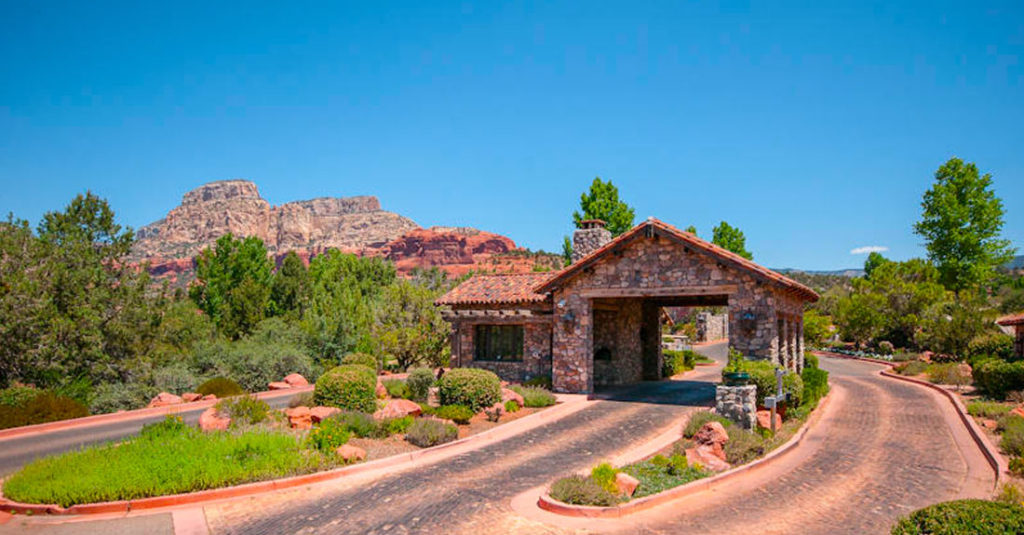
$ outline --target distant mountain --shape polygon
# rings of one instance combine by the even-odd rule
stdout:
[[[864,270],[859,268],[844,269],[838,270],[804,270],[796,268],[783,268],[774,270],[780,273],[787,274],[801,273],[811,275],[823,275],[845,277],[852,278],[862,276],[864,275]]]
[[[1020,255],[1022,256],[1017,256],[1006,265],[1007,269],[1014,270],[1020,270],[1024,269],[1024,255]]]

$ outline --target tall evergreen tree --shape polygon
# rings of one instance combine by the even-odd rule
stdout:
[[[613,236],[618,236],[633,227],[634,209],[619,199],[619,190],[609,179],[606,183],[600,177],[596,177],[587,192],[581,194],[580,203],[581,211],[574,211],[573,216],[574,223],[578,229],[582,221],[592,219],[600,219],[606,223],[606,227]]]
[[[307,306],[310,288],[308,271],[304,263],[295,252],[291,251],[286,254],[280,266],[274,274],[271,290],[271,307],[274,315],[280,316],[289,315],[299,318]]]
[[[733,227],[723,220],[719,225],[713,228],[713,237],[712,242],[717,245],[735,253],[751,261],[753,256],[745,247],[745,235],[740,229]]]
[[[203,250],[197,259],[196,274],[197,283],[190,288],[190,296],[201,309],[210,316],[220,332],[232,338],[237,338],[250,332],[269,312],[273,264],[262,241],[254,237],[239,239],[229,233],[218,239],[214,247]]]

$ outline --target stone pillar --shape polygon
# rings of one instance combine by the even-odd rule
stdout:
[[[779,360],[778,364],[783,367],[788,367],[788,361],[790,357],[789,336],[788,337],[789,325],[788,318],[782,316],[779,321],[779,330],[778,335],[780,342]]]
[[[756,425],[756,385],[732,386],[718,385],[716,389],[716,412],[720,415],[731,420],[745,429],[752,430]]]
[[[553,336],[552,357],[552,369],[553,387],[555,391],[567,393],[591,393],[593,389],[594,370],[593,359],[593,325],[591,301],[580,296],[576,293],[557,292],[553,297],[555,304],[552,329]]]
[[[1024,325],[1017,325],[1014,327],[1016,336],[1015,341],[1015,352],[1016,356],[1020,357],[1024,357]]]
[[[605,228],[605,222],[600,220],[587,220],[580,223],[580,228],[574,231],[573,238],[572,263],[576,263],[579,260],[608,243],[612,238],[611,233]]]
[[[803,329],[803,320],[801,316],[797,324],[797,372],[799,373],[803,371],[805,360],[804,334]]]

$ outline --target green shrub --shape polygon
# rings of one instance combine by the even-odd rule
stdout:
[[[998,419],[1008,414],[1013,407],[1007,404],[997,402],[979,401],[972,401],[967,404],[967,410],[970,415],[982,418]]]
[[[92,399],[89,406],[91,413],[96,414],[112,413],[121,410],[131,410],[145,407],[152,398],[158,394],[157,388],[145,384],[136,382],[126,383],[101,383],[94,390]]]
[[[894,353],[895,349],[894,345],[890,342],[885,340],[878,342],[877,347],[879,354],[884,355],[891,355]]]
[[[930,382],[937,384],[962,386],[970,382],[970,377],[962,374],[959,363],[953,362],[948,363],[942,363],[932,364],[928,367],[927,374]]]
[[[523,382],[523,386],[528,387],[536,387],[543,388],[547,390],[552,390],[553,383],[552,382],[552,378],[549,374],[535,377]]]
[[[804,357],[805,358],[804,365],[805,369],[809,367],[810,368],[819,368],[819,359],[814,353],[807,351],[809,352],[805,352]]]
[[[518,412],[520,409],[519,403],[514,400],[507,400],[504,405],[506,412],[511,413]]]
[[[549,391],[539,387],[528,387],[514,386],[510,388],[524,398],[524,406],[533,408],[546,407],[551,406],[557,403],[557,398]]]
[[[973,339],[969,344],[967,353],[971,356],[983,355],[1004,360],[1009,360],[1014,358],[1014,337],[1010,335],[1000,332],[989,332]]]
[[[667,466],[669,475],[683,475],[689,468],[688,460],[685,454],[675,453],[667,460],[669,461]]]
[[[828,376],[828,372],[816,367],[806,367],[801,371],[801,376],[803,383],[803,399],[802,404],[806,406],[815,407],[820,399],[824,397],[829,392]]]
[[[733,426],[727,429],[729,440],[724,446],[727,461],[734,466],[737,465],[745,464],[765,454],[769,448],[769,440],[766,436],[739,428],[738,426]]]
[[[219,398],[234,396],[245,394],[245,391],[236,382],[224,377],[215,377],[205,382],[198,387],[196,392],[204,396],[212,394]]]
[[[219,401],[215,406],[218,413],[229,416],[232,421],[232,425],[254,425],[265,421],[268,417],[271,409],[268,404],[254,396],[248,395],[227,398]]]
[[[387,379],[382,381],[382,383],[387,390],[390,397],[397,399],[411,399],[411,391],[406,381],[395,379]]]
[[[585,477],[578,475],[573,475],[556,481],[550,489],[549,494],[552,498],[567,504],[597,506],[611,506],[617,503],[617,497],[589,477]]]
[[[384,422],[383,423],[382,427],[386,429],[388,435],[400,434],[406,432],[415,420],[414,417],[408,415],[403,417],[391,419]]]
[[[770,395],[775,395],[777,388],[775,373],[777,367],[768,360],[749,360],[731,353],[729,364],[723,369],[723,373],[731,371],[745,371],[749,373],[751,382],[757,386],[756,403],[758,407],[764,407],[764,398]],[[803,396],[803,382],[800,376],[794,373],[788,372],[783,376],[783,391],[789,395],[788,402],[791,407],[799,406]]]
[[[410,371],[407,378],[406,383],[410,392],[410,399],[420,402],[427,401],[429,390],[435,383],[435,378],[432,370],[425,368],[415,368]]]
[[[378,369],[378,363],[376,358],[372,355],[365,353],[349,353],[342,357],[341,362],[342,365],[361,365],[373,369],[375,374]]]
[[[56,504],[68,507],[76,504],[123,500],[190,492],[308,473],[337,466],[335,457],[304,450],[297,438],[288,433],[254,429],[239,433],[202,433],[196,427],[162,423],[121,443],[110,443],[37,459],[24,467],[3,483],[4,496],[21,502]]]
[[[343,424],[347,428],[356,436],[360,438],[382,438],[387,436],[386,429],[382,429],[380,423],[369,414],[355,411],[344,411],[327,418],[336,420]]]
[[[22,407],[42,392],[41,390],[29,385],[15,384],[7,388],[0,390],[0,405],[10,407]]]
[[[5,405],[0,405],[0,429],[24,426],[83,417],[88,416],[89,412],[85,406],[71,398],[64,396],[60,396],[48,391],[43,391],[20,407],[13,407]]]
[[[634,499],[654,494],[709,476],[710,472],[695,466],[688,466],[685,455],[677,453],[673,455],[671,459],[663,456],[657,456],[647,461],[637,462],[621,468],[622,471],[638,479],[640,484],[632,497]]]
[[[590,475],[591,479],[607,491],[613,494],[617,492],[616,481],[616,475],[619,471],[608,463],[601,463],[593,468]]]
[[[446,373],[438,382],[440,401],[442,405],[464,405],[476,413],[501,401],[501,381],[493,372],[474,368],[456,368]]]
[[[1024,455],[1024,418],[1014,415],[1010,415],[1002,419],[1001,423],[1002,429],[1002,437],[1000,441],[1000,446],[1008,455],[1015,456],[1020,456]]]
[[[916,376],[927,372],[929,364],[922,361],[911,361],[894,367],[894,371],[900,375],[909,376]]]
[[[198,382],[194,373],[184,364],[179,363],[159,368],[153,371],[153,383],[156,389],[161,392],[167,392],[175,394],[180,394],[194,391]]]
[[[1009,391],[1024,390],[1024,361],[1010,362],[994,359],[983,361],[974,368],[972,374],[975,383],[983,393],[995,399],[1004,399]]]
[[[351,434],[350,430],[343,423],[336,419],[329,418],[322,421],[309,432],[306,439],[307,446],[325,453],[332,452],[349,441]]]
[[[472,410],[465,406],[459,405],[443,405],[435,410],[433,413],[436,417],[443,419],[450,420],[458,424],[463,425],[468,424],[470,419],[476,414]]]
[[[1018,505],[973,499],[968,499],[940,503],[920,509],[901,519],[891,530],[891,535],[1007,535],[1024,533],[1024,508]]]
[[[1016,476],[1020,477],[1024,476],[1024,458],[1018,456],[1010,459],[1008,466],[1010,472]]]
[[[413,421],[406,433],[406,440],[414,445],[421,447],[429,447],[453,441],[458,437],[458,430],[454,425],[437,420],[425,418],[418,418]]]
[[[331,406],[347,410],[371,413],[376,410],[376,375],[370,368],[360,365],[341,365],[330,370],[323,374],[316,382],[314,390],[314,400],[318,405]]]
[[[684,372],[693,368],[696,361],[696,353],[690,350],[677,351],[673,350],[663,350],[663,377],[670,377]]]
[[[1001,487],[998,495],[996,496],[995,501],[1011,504],[1018,505],[1024,504],[1024,494],[1019,487],[1012,483],[1004,483]]]
[[[144,425],[140,431],[140,436],[144,438],[156,441],[168,440],[183,434],[187,432],[188,424],[185,423],[181,417],[172,415],[167,415],[163,420],[156,423],[148,424]]]
[[[699,430],[705,424],[712,421],[716,421],[722,424],[727,430],[733,426],[733,422],[726,418],[710,411],[698,411],[692,414],[683,432],[683,436],[687,438],[692,438]]]

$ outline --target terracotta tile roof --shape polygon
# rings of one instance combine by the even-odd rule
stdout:
[[[542,302],[547,299],[547,294],[534,293],[533,288],[545,280],[551,277],[553,273],[525,273],[522,274],[476,275],[465,281],[435,301],[437,305],[499,304],[531,303]]]
[[[658,233],[710,254],[725,262],[747,271],[764,280],[771,282],[791,291],[802,299],[813,302],[819,300],[819,295],[810,288],[721,247],[701,239],[690,233],[686,232],[652,217],[614,239],[602,247],[538,284],[534,291],[540,293],[547,293],[595,262],[604,255],[636,237],[641,236],[649,228]]]
[[[997,324],[1004,326],[1009,326],[1024,325],[1024,312],[1019,313],[1001,317],[997,320]]]

